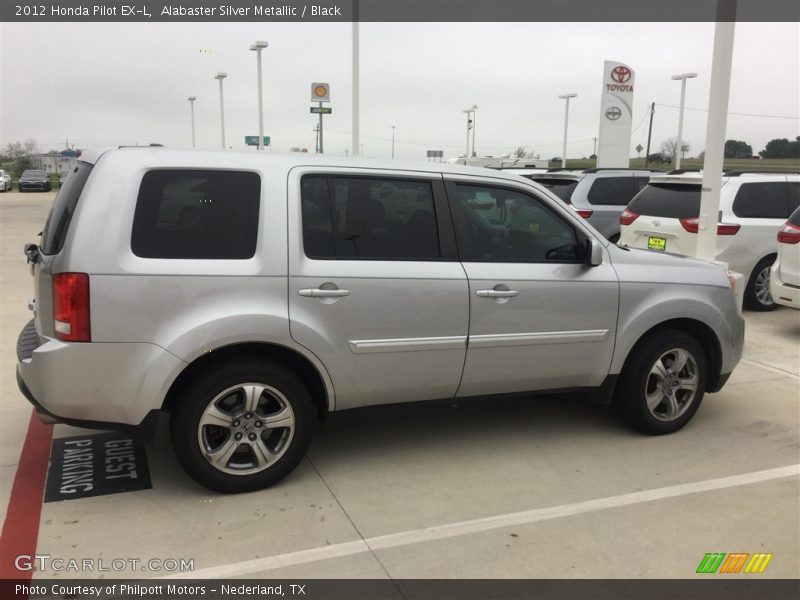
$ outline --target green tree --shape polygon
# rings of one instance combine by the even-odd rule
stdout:
[[[4,148],[3,152],[9,163],[11,163],[11,169],[14,175],[18,176],[26,169],[30,168],[32,163],[31,157],[37,150],[37,143],[32,139],[29,138],[25,140],[10,143]]]
[[[795,141],[790,141],[785,138],[777,138],[772,140],[767,143],[765,149],[758,153],[764,158],[800,158],[800,136],[796,136]]]
[[[726,140],[724,148],[724,158],[750,158],[753,154],[752,147],[744,141],[729,139],[731,140]]]

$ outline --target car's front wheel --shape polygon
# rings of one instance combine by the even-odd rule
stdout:
[[[703,398],[707,379],[707,360],[703,349],[694,337],[679,330],[665,329],[650,334],[633,349],[623,369],[614,400],[615,409],[622,420],[631,427],[649,434],[662,434],[674,432],[686,425],[696,412]]]
[[[772,256],[763,259],[756,265],[748,280],[743,299],[744,306],[752,310],[759,311],[769,311],[774,310],[777,306],[772,297],[770,289],[770,271],[776,257]]]
[[[296,375],[281,364],[266,360],[244,359],[239,362],[227,363],[203,375],[189,387],[171,418],[172,441],[177,458],[189,475],[202,485],[217,491],[229,493],[250,491],[268,487],[288,475],[303,458],[310,443],[314,414],[309,391]]]

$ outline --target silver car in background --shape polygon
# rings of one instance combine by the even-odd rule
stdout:
[[[46,419],[95,428],[148,429],[163,411],[169,412],[172,441],[179,462],[195,480],[217,491],[236,492],[262,488],[281,480],[299,463],[310,443],[313,420],[331,412],[376,404],[510,394],[543,394],[558,391],[588,392],[610,401],[624,422],[653,435],[677,431],[692,418],[706,392],[717,392],[741,358],[744,328],[728,272],[713,263],[614,246],[543,187],[500,172],[444,164],[122,147],[82,158],[59,192],[39,242],[25,248],[34,273],[35,317],[23,330],[17,343],[19,388]]]
[[[651,175],[663,171],[652,169],[601,168],[588,168],[586,169],[551,169],[544,173],[533,174],[527,177],[545,187],[564,201],[580,216],[585,219],[606,238],[615,243],[620,239],[620,215],[633,197],[646,185]]]

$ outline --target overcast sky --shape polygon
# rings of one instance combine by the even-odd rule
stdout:
[[[224,71],[226,139],[229,146],[244,148],[243,136],[258,133],[255,53],[247,51],[255,39],[270,42],[263,54],[265,134],[272,136],[273,152],[286,152],[295,145],[314,149],[316,116],[309,114],[311,81],[330,82],[333,114],[325,117],[325,153],[343,154],[351,145],[351,24],[281,24],[117,24],[37,24],[0,24],[0,145],[25,138],[35,138],[41,151],[63,148],[66,140],[78,147],[157,142],[176,147],[192,145],[188,96],[195,95],[198,147],[217,148],[221,145],[217,71]],[[684,136],[694,156],[704,147],[706,112],[708,102],[714,23],[597,24],[593,23],[361,23],[361,134],[366,156],[390,157],[392,125],[396,125],[396,157],[424,160],[427,149],[442,149],[447,158],[465,151],[465,109],[476,103],[476,149],[479,155],[500,155],[522,145],[546,158],[561,155],[564,105],[558,94],[577,92],[570,105],[568,157],[589,156],[598,130],[603,60],[619,60],[636,71],[632,143],[646,145],[648,104],[656,102],[652,151],[677,132],[678,108],[679,99],[680,83],[669,79],[674,73],[697,72],[700,76],[687,82]],[[758,153],[771,138],[800,136],[800,24],[738,23],[736,29],[729,111],[786,118],[729,115],[726,138],[743,139]]]

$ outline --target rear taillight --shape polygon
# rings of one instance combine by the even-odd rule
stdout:
[[[691,218],[686,218],[680,219],[680,223],[687,232],[692,233],[698,233],[699,229],[699,217],[693,217]],[[740,230],[740,224],[727,224],[719,223],[717,226],[717,235],[735,235]]]
[[[777,239],[780,243],[791,244],[796,244],[800,242],[800,227],[790,222],[786,222],[778,232]]]
[[[66,341],[83,342],[91,342],[90,327],[89,284],[89,275],[82,273],[62,273],[54,276],[53,281],[54,330],[56,338]]]
[[[629,225],[637,219],[639,215],[630,210],[627,207],[620,215],[619,223],[622,225]]]
[[[738,232],[740,228],[740,224],[717,224],[717,235],[734,235]]]
[[[575,209],[575,212],[580,216],[585,219],[588,219],[593,214],[593,210],[583,209]]]

